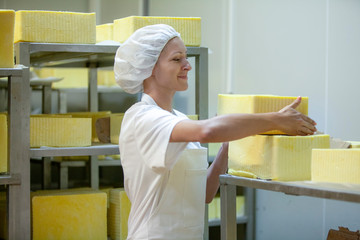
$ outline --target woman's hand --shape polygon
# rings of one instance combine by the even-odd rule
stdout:
[[[282,115],[280,125],[280,129],[284,132],[290,135],[302,135],[300,136],[311,135],[318,130],[315,128],[316,122],[307,116],[295,110],[299,105],[301,102],[301,97],[298,97],[295,101],[282,109],[278,112]]]

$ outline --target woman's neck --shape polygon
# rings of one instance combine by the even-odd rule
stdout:
[[[174,94],[170,94],[160,93],[157,91],[148,91],[144,90],[144,93],[148,94],[149,96],[153,98],[153,99],[159,107],[167,111],[172,112],[173,108],[172,107],[172,103]]]

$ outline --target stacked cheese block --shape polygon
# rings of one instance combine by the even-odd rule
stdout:
[[[330,137],[326,135],[298,136],[276,135],[269,135],[270,134],[278,134],[282,132],[273,131],[266,133],[267,135],[257,135],[230,142],[229,147],[229,173],[235,175],[265,179],[270,179],[283,181],[310,180],[311,176],[311,152],[313,148],[329,148],[330,144]],[[297,97],[264,96],[250,95],[219,95],[219,103],[218,114],[245,113],[257,113],[276,112],[294,101]],[[308,106],[307,98],[303,98],[302,102],[296,109],[306,115]]]
[[[220,196],[215,196],[211,203],[208,206],[208,217],[209,221],[219,219],[221,219],[221,205]],[[245,215],[244,214],[244,206],[245,200],[244,196],[236,196],[236,215],[237,217]]]
[[[347,183],[360,184],[360,148],[352,148],[348,149],[313,149],[312,154],[312,181],[319,182]]]
[[[60,12],[58,11],[25,11],[21,10],[16,12],[15,17],[15,37],[14,42],[34,42],[57,43],[94,44],[96,41],[96,20],[95,13]]]
[[[83,190],[60,190],[37,192],[32,194],[32,235],[34,240],[41,239],[69,239],[86,240],[95,239],[93,240],[107,239],[107,217],[107,198],[106,193],[100,191],[81,189]]]
[[[15,11],[13,10],[0,10],[0,30],[1,34],[0,43],[0,68],[13,68],[14,66],[14,48],[13,44],[14,40],[14,33],[15,15]]]
[[[110,190],[110,196],[109,203],[110,201],[109,212],[109,223],[108,221],[109,226],[110,238],[113,240],[126,240],[127,238],[128,229],[127,225],[128,223],[128,219],[130,212],[131,204],[128,198],[124,189],[120,188],[121,189],[114,189]]]
[[[200,46],[201,42],[201,18],[197,17],[152,17],[134,16],[130,16],[125,18],[117,19],[110,23],[97,26],[97,42],[101,42],[107,40],[111,40],[116,41],[122,43],[126,41],[128,37],[138,29],[148,25],[161,24],[166,24],[172,26],[175,30],[179,32],[183,41],[186,46]]]
[[[0,173],[8,172],[8,168],[7,164],[8,158],[7,154],[8,150],[8,132],[7,115],[2,113],[0,113]]]
[[[68,116],[54,115],[40,114],[42,115],[32,115],[30,118],[30,146],[33,147],[49,146],[50,147],[75,147],[90,146],[92,138],[92,118],[80,118]]]

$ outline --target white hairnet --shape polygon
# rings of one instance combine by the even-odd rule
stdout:
[[[115,80],[123,90],[129,93],[137,93],[143,90],[143,81],[147,78],[151,76],[153,68],[155,65],[162,50],[169,40],[175,37],[180,37],[180,34],[174,30],[171,26],[163,24],[152,25],[146,26],[137,30],[117,49],[114,66]]]

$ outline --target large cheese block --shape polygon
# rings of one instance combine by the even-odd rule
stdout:
[[[292,103],[297,97],[282,96],[268,95],[253,95],[231,94],[218,94],[218,115],[238,113],[244,113],[248,114],[259,113],[277,112],[286,106]],[[302,97],[302,101],[300,105],[295,109],[305,115],[309,114],[308,113],[308,97]],[[285,134],[280,131],[275,130],[264,133],[267,134]]]
[[[78,191],[54,191],[53,193],[50,191],[34,194],[32,197],[32,232],[34,240],[52,239],[54,240],[58,239],[95,240],[107,239],[107,198],[106,193],[98,191],[92,191],[80,190]]]
[[[91,145],[92,127],[92,118],[83,118],[61,117],[30,117],[30,146],[33,147],[49,146],[50,147],[74,147],[89,146]]]
[[[34,42],[57,43],[65,43],[92,44],[96,43],[96,18],[95,13],[62,12],[58,11],[33,11],[22,10],[16,11],[15,18],[15,42]]]
[[[251,177],[265,179],[270,179],[282,181],[299,181],[311,179],[311,152],[313,148],[330,148],[330,135],[324,135],[298,136],[274,135],[255,135],[235,141],[229,142],[229,173],[235,175],[247,177]]]
[[[114,20],[114,40],[121,43],[125,42],[130,35],[138,29],[148,25],[161,24],[166,24],[171,26],[178,32],[179,32],[183,41],[186,46],[200,46],[201,42],[201,18],[197,17],[153,17],[133,16],[128,17]]]
[[[14,66],[14,33],[15,15],[15,11],[13,10],[0,10],[0,30],[1,34],[0,41],[0,68],[13,68]]]
[[[110,190],[110,196],[109,223],[110,238],[113,240],[126,240],[128,231],[128,218],[130,213],[131,203],[127,196],[125,191],[121,188],[115,189]]]
[[[8,132],[7,115],[5,114],[0,114],[0,173],[7,172],[8,172],[8,152]]]
[[[312,167],[311,180],[317,182],[349,183],[360,184],[360,148],[356,148],[352,149],[312,149]]]
[[[124,116],[124,113],[115,113],[110,115],[110,139],[111,143],[115,144],[119,144],[119,136],[121,128],[122,121]]]
[[[108,40],[113,40],[113,23],[108,23],[106,24],[97,25],[96,28],[96,41],[97,43],[102,42]]]
[[[92,134],[92,142],[99,142],[96,131],[96,123],[97,119],[107,117],[109,117],[111,113],[110,111],[103,111],[99,112],[72,112],[64,114],[61,115],[69,115],[76,118],[91,118],[92,120],[92,130],[91,128]]]
[[[102,69],[98,69],[97,73],[98,81],[98,86],[111,87],[119,87],[119,84],[118,86],[115,80],[115,77],[113,69],[109,70]]]

